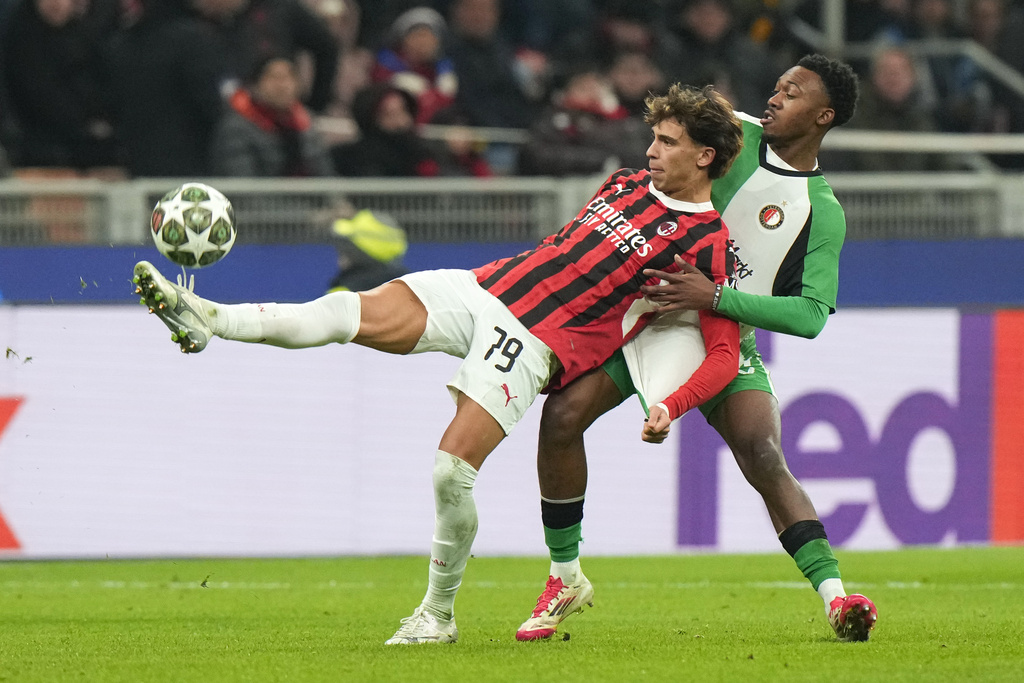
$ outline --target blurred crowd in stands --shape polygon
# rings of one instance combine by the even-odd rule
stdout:
[[[716,85],[742,111],[760,115],[779,75],[803,54],[821,49],[794,26],[823,30],[821,0],[169,0],[0,0],[0,171],[30,177],[240,177],[582,175],[622,166],[643,167],[651,130],[643,122],[643,98],[673,82]],[[850,127],[899,131],[1024,132],[1024,99],[963,53],[921,54],[908,47],[924,39],[972,39],[1018,72],[1024,70],[1024,0],[846,0],[846,43],[874,46],[863,59],[849,59],[862,76],[863,101]],[[858,153],[835,155],[825,170],[945,170],[956,164],[941,155]]]

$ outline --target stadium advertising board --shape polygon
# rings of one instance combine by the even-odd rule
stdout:
[[[436,443],[454,411],[444,386],[458,361],[439,355],[398,358],[355,347],[289,351],[217,341],[197,357],[180,355],[160,323],[134,306],[0,306],[0,341],[8,348],[0,363],[0,546],[6,556],[23,558],[236,555],[426,554],[433,521],[431,470]],[[780,398],[785,449],[793,471],[805,483],[836,545],[851,548],[890,548],[905,544],[1024,542],[1024,426],[1024,361],[1015,343],[1024,335],[1024,312],[962,313],[952,309],[841,310],[815,341],[765,334],[761,343]],[[744,482],[727,449],[696,413],[683,418],[662,447],[640,443],[640,408],[632,399],[599,421],[588,435],[590,470],[583,549],[586,554],[658,554],[684,551],[779,552],[778,544],[758,495]],[[539,403],[485,464],[476,486],[481,525],[475,554],[544,554],[534,462]]]
[[[1024,449],[1019,438],[1024,404],[1018,382],[1024,375],[1024,364],[1012,341],[1024,319],[1020,313],[963,314],[945,310],[927,311],[851,311],[834,317],[818,340],[810,341],[773,334],[762,334],[759,344],[776,379],[782,412],[783,448],[791,469],[810,492],[834,544],[870,548],[915,544],[949,544],[1024,540],[1024,511],[1014,491],[1024,483]],[[772,531],[765,518],[754,514],[761,502],[738,477],[730,456],[712,430],[697,422],[685,422],[681,440],[688,445],[680,455],[678,540],[681,545],[733,550],[762,546]]]

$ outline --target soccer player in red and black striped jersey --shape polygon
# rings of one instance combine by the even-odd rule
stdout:
[[[135,281],[146,305],[172,330],[172,338],[186,352],[200,352],[213,337],[292,348],[351,342],[390,353],[444,352],[464,359],[449,386],[457,412],[441,439],[434,466],[435,524],[426,597],[387,644],[455,642],[454,603],[478,525],[473,490],[477,471],[542,390],[566,384],[603,363],[651,319],[657,306],[643,299],[642,285],[656,282],[642,273],[647,268],[678,272],[677,256],[720,284],[733,274],[726,228],[711,203],[711,181],[725,174],[742,145],[742,128],[729,103],[713,89],[672,87],[666,95],[648,99],[648,119],[655,136],[648,150],[650,171],[626,170],[613,174],[571,223],[531,251],[472,270],[442,270],[408,274],[367,292],[334,292],[306,304],[220,304],[197,297],[190,288],[170,283],[147,261],[135,265]],[[651,411],[645,431],[664,432],[672,419],[719,392],[738,372],[739,325],[712,312],[702,313],[707,357],[684,385]]]
[[[550,386],[557,389],[602,363],[644,326],[656,308],[639,293],[636,284],[645,280],[642,263],[662,263],[675,270],[674,255],[679,254],[716,282],[733,272],[733,257],[720,219],[707,203],[677,200],[659,190],[648,170],[621,170],[612,175],[572,222],[531,251],[475,269],[479,284],[505,304],[514,315],[558,356],[562,366]],[[705,384],[719,373],[732,370],[729,357],[716,353],[681,390],[665,401],[673,407],[671,419],[687,411],[702,392],[689,385]],[[731,326],[719,316],[704,315],[703,328],[708,348],[717,348],[731,333]],[[654,127],[659,136],[651,148],[677,143],[670,130]]]

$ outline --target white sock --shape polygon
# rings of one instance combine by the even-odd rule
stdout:
[[[435,499],[435,528],[432,542],[428,589],[422,605],[438,619],[449,620],[454,617],[454,601],[462,580],[478,526],[477,510],[473,496],[473,489],[477,472],[470,464],[439,449],[436,454],[433,475]]]
[[[361,314],[361,300],[356,292],[334,292],[309,302],[298,304],[280,304],[276,303],[227,305],[204,301],[213,334],[222,338],[253,343],[264,343],[275,346],[294,349],[325,345],[329,343],[348,343],[358,334]]]
[[[823,580],[817,590],[824,603],[826,613],[829,613],[831,601],[838,597],[846,597],[846,593],[841,579],[835,578]]]
[[[579,559],[578,557],[573,560],[568,562],[551,562],[550,576],[561,579],[564,584],[569,585],[575,582],[582,573]]]

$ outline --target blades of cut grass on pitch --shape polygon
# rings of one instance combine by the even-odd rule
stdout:
[[[424,596],[427,559],[406,557],[272,560],[204,559],[193,560],[0,563],[0,679],[23,681],[85,680],[106,681],[390,681],[449,680],[514,681],[550,679],[577,681],[758,679],[832,680],[838,671],[859,672],[878,680],[1016,680],[1023,657],[1020,614],[1024,613],[1024,548],[972,548],[951,550],[919,549],[880,553],[839,553],[848,591],[865,593],[879,605],[879,624],[869,643],[835,643],[818,597],[784,554],[745,556],[682,556],[647,558],[584,558],[584,566],[596,589],[595,607],[567,620],[553,641],[518,644],[513,634],[532,609],[549,567],[543,558],[473,558],[456,606],[461,642],[451,646],[383,647],[383,643]]]

